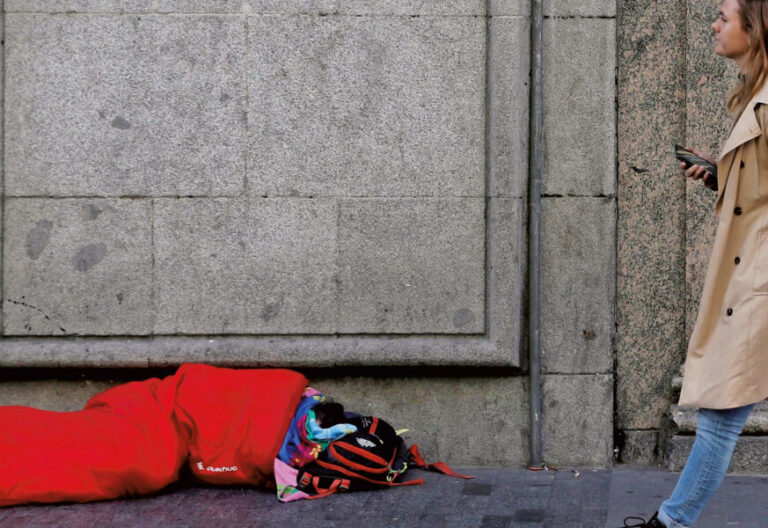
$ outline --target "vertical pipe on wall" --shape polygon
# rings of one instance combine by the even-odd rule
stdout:
[[[543,97],[542,88],[543,0],[531,0],[531,70],[529,152],[529,253],[528,257],[529,295],[528,317],[529,321],[529,358],[530,392],[530,469],[538,469],[543,467],[541,430],[542,410],[541,377],[540,328],[541,256],[540,238],[541,218],[541,195],[542,181],[541,172],[543,161],[542,136],[542,123]]]

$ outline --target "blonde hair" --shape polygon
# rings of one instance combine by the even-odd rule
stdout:
[[[762,86],[768,76],[768,0],[737,0],[740,7],[739,14],[742,25],[749,37],[748,59],[744,71],[739,75],[737,83],[730,95],[727,104],[728,111],[736,118],[742,113],[747,104]]]

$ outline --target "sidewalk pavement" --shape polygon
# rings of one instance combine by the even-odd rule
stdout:
[[[409,477],[424,476],[426,485],[401,487],[381,491],[349,493],[312,501],[308,500],[285,504],[279,503],[272,492],[249,489],[202,488],[178,486],[151,497],[86,504],[0,508],[0,526],[18,528],[97,527],[219,527],[282,528],[306,526],[316,528],[412,528],[417,527],[518,528],[620,528],[627,515],[650,516],[673,489],[678,475],[658,469],[619,467],[611,469],[566,469],[555,471],[531,472],[521,468],[456,468],[458,472],[474,474],[476,479],[468,481],[416,470],[409,472]],[[768,528],[768,476],[728,476],[696,524],[696,528]]]

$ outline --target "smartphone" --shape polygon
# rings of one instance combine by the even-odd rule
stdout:
[[[708,172],[717,178],[717,167],[708,161],[694,154],[683,147],[678,145],[674,145],[675,153],[675,157],[680,161],[686,164],[686,168],[687,168],[693,165],[697,165],[703,167]]]

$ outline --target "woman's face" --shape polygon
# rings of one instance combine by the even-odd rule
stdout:
[[[742,24],[739,12],[740,8],[737,0],[724,0],[719,12],[717,18],[711,27],[715,32],[715,38],[716,42],[715,49],[716,54],[735,60],[740,63],[745,59],[749,46],[749,36]]]

